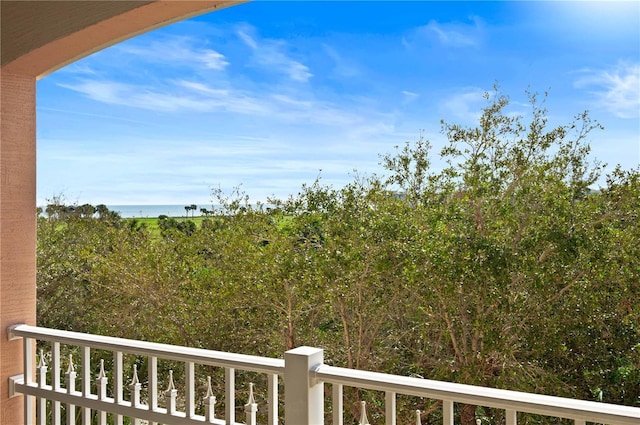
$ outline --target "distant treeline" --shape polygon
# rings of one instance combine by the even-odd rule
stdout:
[[[121,218],[118,212],[109,210],[107,206],[103,204],[96,205],[96,206],[89,204],[75,205],[77,204],[66,205],[60,197],[50,200],[48,204],[44,208],[40,207],[37,208],[37,215],[40,216],[44,214],[49,218],[62,219],[71,217],[86,218],[92,218],[96,215],[99,220],[113,220],[117,221]]]

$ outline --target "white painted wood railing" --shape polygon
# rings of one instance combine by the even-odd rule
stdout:
[[[405,395],[442,401],[443,425],[454,425],[454,404],[462,403],[505,410],[506,425],[516,425],[519,413],[528,413],[572,420],[578,425],[589,423],[620,425],[640,425],[640,408],[555,397],[341,368],[325,365],[322,350],[310,347],[300,347],[286,352],[283,360],[197,349],[50,329],[26,325],[16,325],[8,328],[9,339],[24,338],[24,374],[10,378],[9,389],[11,395],[24,394],[25,424],[31,424],[35,415],[36,424],[53,423],[75,424],[75,410],[80,408],[82,425],[91,424],[92,415],[99,425],[107,424],[107,414],[113,417],[108,423],[123,424],[123,417],[132,418],[132,424],[200,424],[204,423],[235,424],[235,370],[255,372],[267,375],[266,409],[269,425],[278,424],[278,376],[284,377],[284,416],[286,425],[321,425],[325,419],[325,384],[331,384],[332,424],[344,425],[343,390],[344,386],[378,391],[385,394],[385,425],[396,425],[396,395]],[[205,415],[195,415],[195,364],[225,368],[225,406],[224,419],[215,417],[215,397],[212,392],[210,379],[202,399]],[[164,381],[168,382],[164,397],[164,406],[159,406],[158,358],[184,363],[185,379],[184,389],[175,388],[172,371]],[[123,366],[123,353],[147,357],[148,371],[146,400],[141,399],[141,386],[135,365],[126,384]],[[111,397],[107,393],[108,381],[102,360],[96,377],[91,377],[90,350],[105,350],[113,353]],[[69,360],[62,386],[60,344],[79,347],[81,355],[80,370],[80,392],[75,389],[76,373],[73,361]],[[253,395],[253,385],[249,385],[249,398],[244,406],[246,425],[256,425],[258,406]],[[37,366],[35,352],[36,341],[50,343],[51,372],[40,354]],[[359,425],[369,424],[365,405],[362,401]],[[61,404],[66,406],[67,418],[60,418]],[[421,415],[417,410],[414,424],[421,425]],[[184,406],[179,409],[177,401],[179,393]],[[125,386],[128,396],[125,400]]]
[[[236,370],[261,373],[267,375],[268,391],[266,406],[269,425],[275,425],[278,421],[278,376],[284,373],[284,361],[276,359],[198,349],[51,329],[26,325],[17,325],[8,328],[9,339],[23,338],[24,350],[24,374],[10,378],[9,388],[10,394],[25,394],[25,424],[32,424],[35,400],[36,424],[44,425],[50,417],[49,423],[75,425],[76,409],[80,408],[82,425],[91,424],[92,411],[97,413],[98,425],[107,425],[107,412],[113,416],[111,423],[122,425],[125,417],[132,419],[131,423],[139,425],[143,419],[147,423],[186,425],[207,423],[226,424],[236,424],[235,381]],[[195,415],[195,364],[225,368],[224,420],[216,418],[214,408],[216,399],[212,392],[210,379],[203,400],[205,415]],[[184,364],[185,384],[182,393],[185,410],[177,410],[178,389],[174,385],[172,371],[164,381],[168,382],[167,389],[164,393],[165,406],[159,406],[159,392],[158,359],[180,362]],[[113,370],[112,397],[107,396],[107,380],[102,361],[96,378],[91,376],[90,354],[92,349],[113,352]],[[123,354],[146,356],[148,373],[145,403],[141,397],[142,386],[135,366],[127,375],[128,386],[125,382],[125,372],[123,366]],[[60,344],[79,347],[81,353],[80,376],[80,392],[75,389],[76,373],[73,359],[69,359],[63,387],[61,380]],[[49,366],[44,364],[42,354],[36,366],[34,358],[36,340],[50,342],[51,376],[47,379]],[[245,409],[246,425],[256,425],[257,408],[251,386]],[[61,404],[66,406],[67,418],[61,418]],[[91,393],[92,379],[96,379],[96,394]],[[50,412],[46,412],[47,400],[50,400]],[[129,396],[125,400],[125,386]]]

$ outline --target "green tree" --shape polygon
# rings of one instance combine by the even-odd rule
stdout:
[[[576,304],[593,308],[608,309],[606,299],[599,290],[601,284],[595,265],[593,240],[589,234],[597,218],[593,213],[588,188],[598,177],[600,164],[588,164],[588,135],[600,126],[583,113],[569,124],[549,128],[546,111],[536,95],[530,95],[531,112],[529,122],[508,112],[509,99],[498,93],[487,95],[488,104],[475,128],[443,123],[443,131],[451,143],[441,151],[449,166],[440,173],[425,174],[423,167],[429,162],[423,159],[425,143],[420,141],[415,149],[407,146],[396,158],[386,157],[383,163],[393,174],[388,182],[397,183],[416,207],[413,218],[421,229],[412,245],[415,264],[403,271],[419,303],[415,317],[419,340],[411,343],[409,350],[428,375],[448,380],[481,385],[576,396],[575,381],[564,381],[560,370],[550,366],[545,347],[560,347],[568,336],[564,331],[573,322],[580,328],[589,321],[587,317],[576,316]],[[465,424],[475,423],[475,406],[462,406],[461,421]]]

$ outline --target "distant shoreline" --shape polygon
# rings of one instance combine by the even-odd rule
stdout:
[[[104,204],[108,210],[119,214],[121,218],[158,218],[163,215],[168,217],[177,218],[188,218],[207,217],[213,212],[219,213],[224,208],[220,205],[202,204],[201,205],[193,204],[186,205],[180,204],[164,204],[132,205],[114,205]],[[47,205],[37,206],[42,209],[42,216],[46,216],[46,212]],[[195,205],[195,209],[187,209],[184,207],[190,207]],[[208,213],[203,213],[203,208]],[[79,207],[79,205],[69,205],[72,206]]]
[[[207,205],[196,205],[196,210],[185,210],[185,205],[177,204],[165,204],[163,205],[106,205],[109,211],[117,212],[123,218],[157,218],[162,215],[175,218],[196,217],[203,217],[202,208],[212,210],[215,206]],[[45,216],[46,205],[38,206],[43,211],[42,215]]]
[[[118,212],[122,218],[157,218],[162,215],[179,218],[180,217],[197,217],[202,216],[200,209],[205,208],[209,210],[213,208],[211,205],[197,205],[197,209],[189,211],[185,210],[185,205],[171,204],[167,204],[165,205],[107,205],[107,208],[111,211]]]

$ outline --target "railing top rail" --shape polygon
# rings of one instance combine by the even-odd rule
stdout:
[[[319,381],[367,389],[392,392],[441,400],[452,400],[457,402],[537,414],[602,423],[640,425],[640,408],[589,401],[513,391],[401,376],[322,365],[314,370],[312,376]]]
[[[119,351],[132,354],[153,356],[165,359],[192,362],[205,365],[234,368],[247,371],[276,374],[282,375],[284,371],[284,360],[242,354],[238,354],[209,350],[112,337],[53,329],[22,324],[8,327],[8,338],[13,339],[19,337],[31,338],[43,341],[53,341],[71,345],[86,346],[93,348],[114,351]]]

